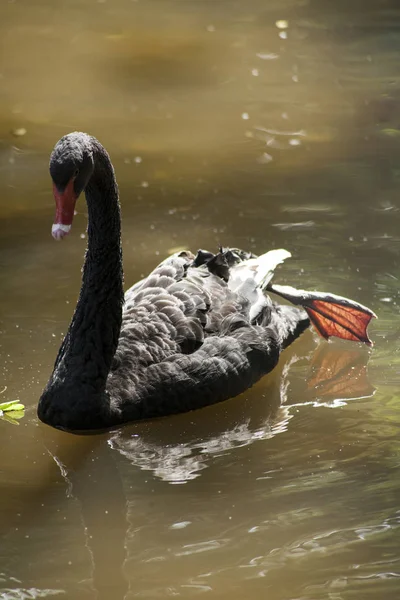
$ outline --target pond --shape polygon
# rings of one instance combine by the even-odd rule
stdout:
[[[394,0],[268,0],[201,2],[197,0],[64,0],[13,0],[0,6],[0,280],[0,402],[18,399],[27,407],[19,425],[0,419],[0,599],[62,597],[77,599],[172,598],[311,600],[391,599],[397,597],[400,583],[400,424],[399,279],[400,9]],[[277,270],[275,282],[345,295],[372,308],[380,318],[369,326],[374,348],[334,339],[327,344],[309,330],[283,354],[279,367],[242,396],[203,410],[128,426],[100,435],[78,436],[53,430],[38,421],[35,411],[78,297],[86,241],[87,209],[81,197],[70,237],[57,245],[50,235],[54,206],[47,158],[60,135],[75,130],[88,131],[108,147],[120,185],[126,287],[136,281],[176,248],[217,248],[221,243],[261,253],[273,248],[287,248],[294,257]]]

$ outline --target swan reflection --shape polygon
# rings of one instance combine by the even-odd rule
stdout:
[[[152,422],[149,430],[143,433],[131,433],[127,428],[113,434],[108,443],[133,465],[144,471],[151,471],[155,477],[172,484],[184,484],[200,476],[202,471],[208,467],[214,458],[255,442],[268,439],[287,430],[294,413],[293,408],[307,405],[336,407],[352,399],[372,396],[375,390],[369,382],[367,372],[368,353],[361,349],[346,349],[341,346],[329,346],[320,344],[314,352],[310,352],[306,357],[291,356],[282,367],[280,378],[265,379],[263,385],[257,385],[257,391],[262,391],[261,398],[257,397],[257,403],[263,404],[264,414],[255,418],[253,411],[229,424],[225,411],[221,416],[221,408],[215,407],[213,411],[213,420],[209,420],[210,412],[206,410],[192,414],[188,431],[188,418],[183,417],[186,427],[185,431],[179,430],[176,440],[177,431],[162,431],[165,421]],[[304,388],[301,394],[302,402],[296,402],[287,398],[291,377],[296,377],[296,389]],[[309,362],[305,382],[301,385],[305,361]],[[301,372],[295,373],[295,366],[300,367]],[[215,430],[216,422],[220,426]]]

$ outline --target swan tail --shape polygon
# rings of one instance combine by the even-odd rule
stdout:
[[[276,249],[268,252],[256,258],[250,258],[241,262],[230,269],[229,287],[232,291],[236,291],[243,284],[250,279],[262,290],[266,289],[274,274],[276,267],[292,255],[284,249]]]

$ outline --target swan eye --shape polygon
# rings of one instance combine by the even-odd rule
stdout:
[[[74,180],[78,175],[79,173],[79,169],[75,169],[73,176]]]

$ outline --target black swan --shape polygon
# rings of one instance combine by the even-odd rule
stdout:
[[[335,336],[371,344],[366,328],[374,313],[362,305],[338,296],[272,285],[270,281],[276,266],[291,254],[284,250],[274,250],[259,257],[237,249],[222,249],[216,254],[200,250],[195,257],[189,252],[181,252],[167,258],[147,277],[133,286],[124,295],[120,227],[120,211],[118,189],[111,160],[98,140],[84,133],[75,132],[64,136],[56,145],[49,161],[56,207],[56,216],[51,235],[57,240],[65,238],[71,227],[76,199],[85,190],[88,212],[88,244],[83,270],[81,290],[73,318],[59,351],[51,377],[39,401],[38,416],[44,422],[57,428],[73,431],[105,429],[130,421],[163,416],[199,408],[233,397],[247,389],[277,364],[280,352],[290,344],[312,323],[323,337]],[[302,308],[280,305],[269,298],[267,290],[277,294]]]

